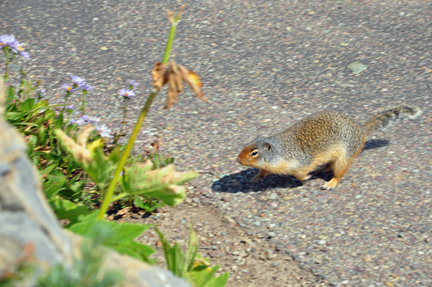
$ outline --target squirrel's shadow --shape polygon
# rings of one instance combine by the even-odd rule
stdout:
[[[250,168],[249,169],[236,173],[225,176],[214,182],[211,188],[216,192],[225,192],[229,193],[246,192],[254,192],[277,188],[294,188],[302,185],[302,183],[293,176],[287,175],[279,175],[273,174],[269,175],[255,183],[251,182],[251,179],[258,173],[258,169]],[[363,150],[373,149],[385,146],[389,144],[389,140],[370,140],[365,143]],[[313,180],[319,178],[328,181],[333,177],[332,171],[323,173],[318,171],[311,174],[313,176],[308,180]]]

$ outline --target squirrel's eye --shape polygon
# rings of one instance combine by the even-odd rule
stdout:
[[[256,150],[252,152],[251,155],[251,156],[255,156],[258,155],[258,151]]]

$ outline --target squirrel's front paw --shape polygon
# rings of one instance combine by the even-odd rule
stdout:
[[[270,173],[264,170],[260,170],[258,174],[251,179],[251,182],[256,182],[270,174]]]
[[[255,183],[261,179],[265,177],[259,174],[258,174],[252,178],[251,181],[253,183]]]

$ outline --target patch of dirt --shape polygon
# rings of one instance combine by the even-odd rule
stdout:
[[[184,203],[174,208],[164,207],[157,213],[148,217],[136,213],[128,212],[124,213],[119,221],[147,224],[157,224],[158,228],[163,232],[172,244],[176,241],[184,250],[187,245],[189,226],[192,225],[199,238],[199,252],[204,257],[209,257],[212,265],[220,265],[217,275],[227,272],[231,273],[226,287],[251,286],[329,286],[328,282],[319,278],[310,271],[302,268],[289,256],[280,251],[267,239],[247,235],[237,224],[233,219],[220,216],[208,206]],[[160,261],[159,266],[166,268],[164,256],[159,239],[154,229],[149,229],[137,240],[154,248],[158,251],[153,257]]]

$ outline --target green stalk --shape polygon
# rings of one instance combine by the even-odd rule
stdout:
[[[124,151],[123,152],[113,177],[109,185],[98,213],[97,219],[102,220],[108,209],[116,186],[119,180],[120,174],[123,169],[129,155],[133,148],[135,140],[138,134],[150,107],[159,90],[155,88],[153,88],[140,114]],[[180,13],[178,13],[175,18],[171,26],[169,37],[166,46],[165,52],[162,63],[166,63],[168,62],[171,49],[174,39],[177,23],[180,17]]]
[[[81,107],[82,115],[86,114],[85,113],[85,108],[86,102],[85,104],[86,96],[87,91],[85,90],[83,90],[82,101],[82,109]]]

